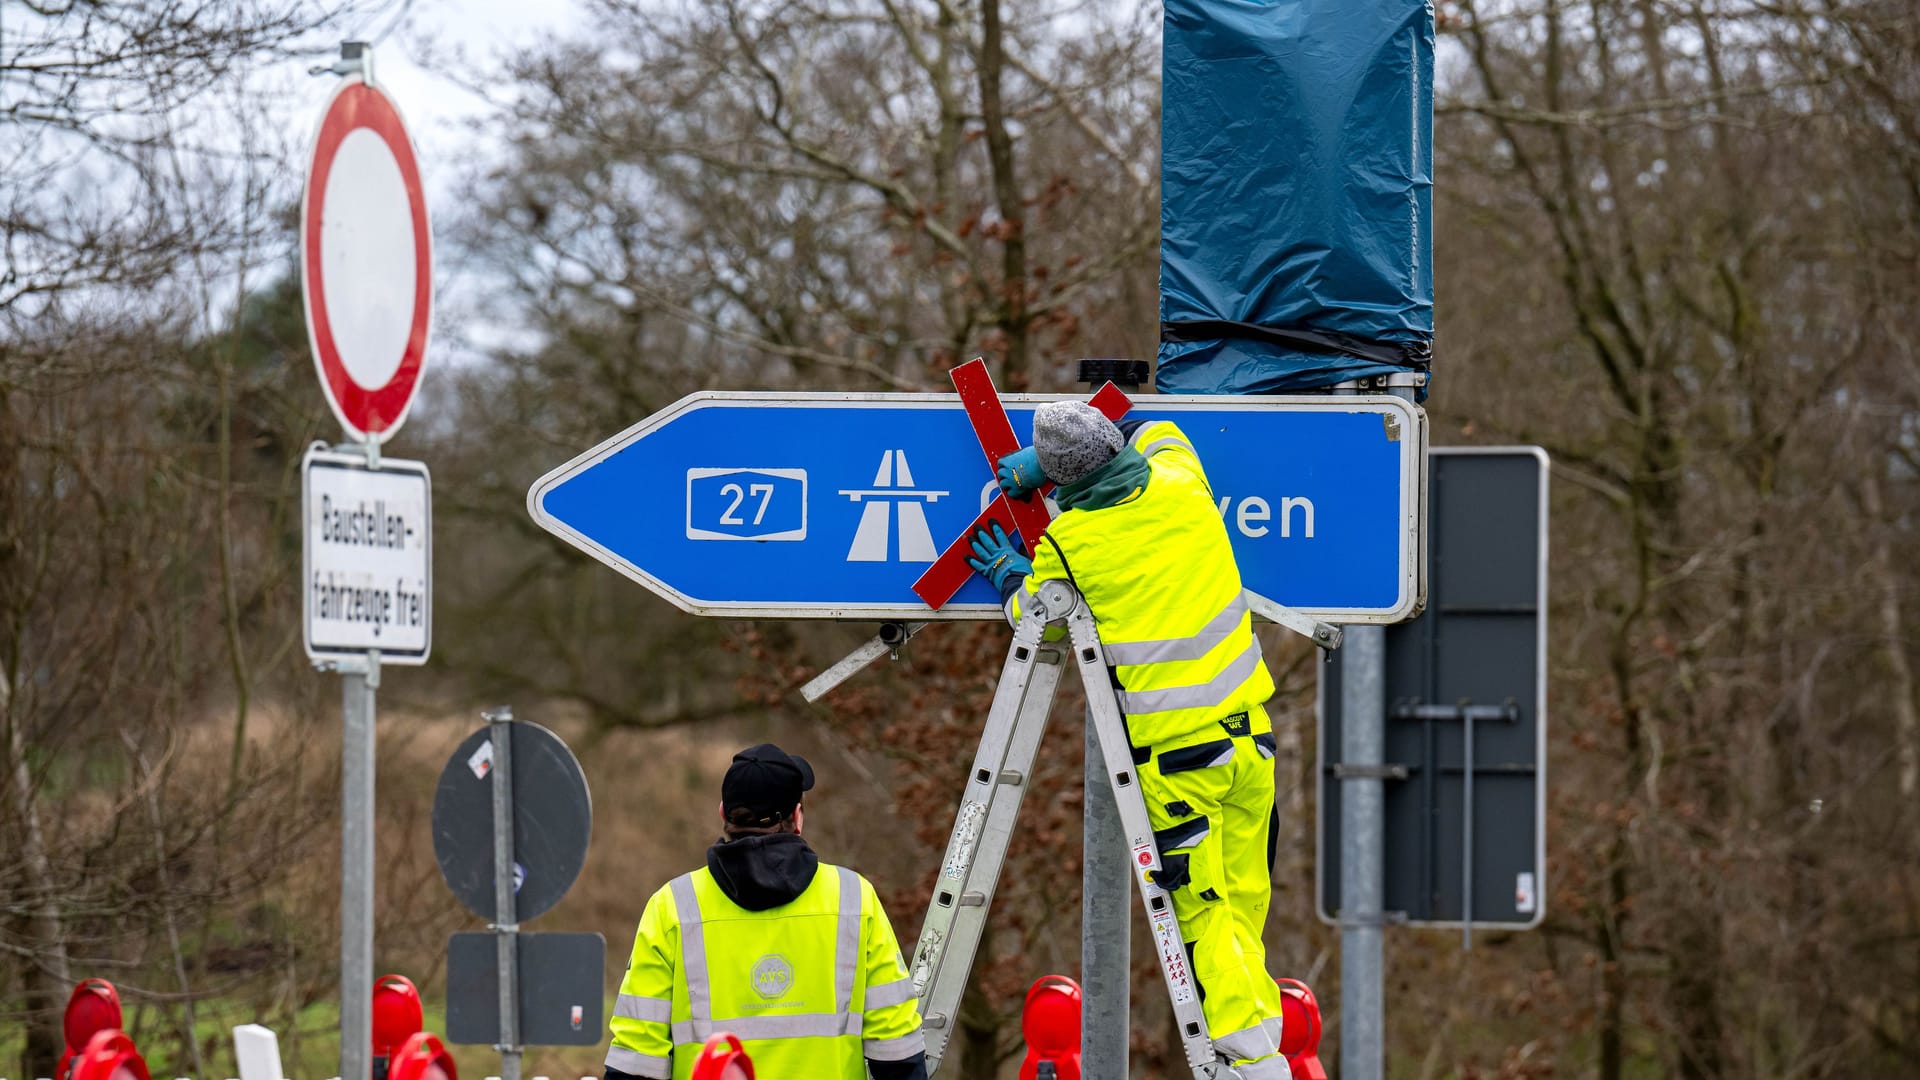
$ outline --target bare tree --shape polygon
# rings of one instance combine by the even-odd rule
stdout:
[[[1583,620],[1562,693],[1578,747],[1605,751],[1613,767],[1571,769],[1593,812],[1557,815],[1573,849],[1606,853],[1570,875],[1580,911],[1547,932],[1576,934],[1597,959],[1598,1073],[1609,1078],[1628,1072],[1639,990],[1672,1028],[1663,1065],[1680,1076],[1715,1077],[1788,1070],[1833,1075],[1850,1032],[1833,999],[1847,976],[1799,930],[1773,935],[1760,926],[1822,926],[1834,904],[1827,883],[1849,857],[1830,819],[1812,826],[1848,738],[1808,702],[1868,669],[1870,613],[1820,546],[1854,549],[1872,533],[1852,528],[1820,540],[1804,526],[1837,510],[1820,476],[1844,447],[1873,463],[1895,448],[1869,433],[1856,379],[1873,348],[1874,297],[1857,286],[1858,259],[1835,239],[1868,220],[1911,221],[1839,167],[1825,117],[1842,104],[1844,81],[1830,68],[1791,62],[1806,14],[1738,3],[1459,3],[1453,87],[1440,144],[1464,182],[1441,190],[1459,224],[1438,242],[1456,268],[1450,340],[1467,357],[1458,391],[1436,398],[1511,436],[1546,443],[1579,496],[1561,515],[1579,522],[1559,557]],[[1763,970],[1800,972],[1760,992],[1742,973]],[[1874,812],[1850,804],[1848,825],[1862,826]],[[1489,395],[1490,377],[1514,386]]]

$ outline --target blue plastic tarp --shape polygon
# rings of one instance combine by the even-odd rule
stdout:
[[[1168,393],[1277,393],[1318,389],[1346,380],[1426,367],[1432,338],[1431,178],[1434,28],[1432,8],[1423,0],[1166,0],[1163,81],[1161,320],[1157,387]],[[1304,347],[1284,331],[1303,331],[1326,339]]]

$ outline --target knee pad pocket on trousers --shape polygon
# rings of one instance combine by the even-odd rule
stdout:
[[[1194,920],[1210,920],[1211,916],[1202,913],[1222,911],[1223,898],[1217,863],[1205,849],[1196,849],[1161,856],[1161,873],[1155,877],[1155,884],[1175,895],[1176,906],[1183,921],[1183,932],[1200,932],[1203,922]]]
[[[1154,876],[1154,883],[1164,890],[1171,892],[1181,889],[1191,882],[1190,856],[1184,853],[1176,855],[1162,855],[1161,860],[1161,868]]]
[[[1172,852],[1195,847],[1209,835],[1211,830],[1210,820],[1203,814],[1177,823],[1165,829],[1154,830],[1154,837],[1157,849],[1163,857]]]

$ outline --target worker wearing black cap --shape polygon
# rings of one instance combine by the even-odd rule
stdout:
[[[916,994],[893,931],[871,884],[853,870],[822,863],[803,838],[803,793],[815,785],[810,763],[766,743],[736,753],[723,781],[720,807],[724,836],[708,850],[706,867],[674,879],[651,896],[641,919],[610,1027],[613,1037],[606,1060],[606,1079],[686,1080],[703,1043],[717,1031],[739,1036],[760,1076],[857,1080],[925,1080],[927,1072]]]

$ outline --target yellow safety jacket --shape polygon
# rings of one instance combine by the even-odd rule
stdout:
[[[753,912],[732,902],[705,867],[675,879],[652,895],[644,911],[610,1025],[613,1037],[605,1065],[632,1075],[663,1080],[687,1080],[702,1043],[716,1032],[727,1031],[741,1038],[758,1076],[815,1080],[866,1080],[865,1059],[899,1062],[924,1051],[917,999],[894,934],[871,884],[852,870],[822,862],[808,886],[788,904]]]
[[[1275,688],[1255,637],[1227,531],[1196,453],[1183,433],[1172,422],[1156,421],[1141,425],[1130,441],[1150,465],[1148,482],[1111,506],[1063,510],[1035,547],[1032,573],[1006,599],[1008,621],[1017,623],[1022,607],[1047,580],[1068,580],[1084,597],[1095,619],[1117,682],[1131,740],[1136,747],[1160,746],[1202,733],[1218,738],[1220,721],[1245,711],[1265,725],[1264,713],[1254,708],[1272,696]]]

